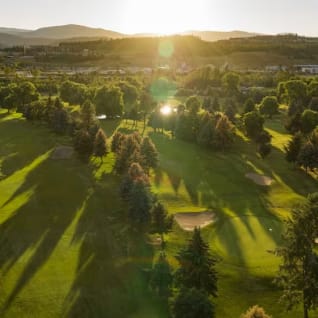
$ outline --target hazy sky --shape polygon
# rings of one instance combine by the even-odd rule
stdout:
[[[188,30],[241,30],[265,33],[277,33],[290,32],[309,35],[318,35],[318,0],[182,0],[86,0],[0,0],[0,26],[34,29],[39,27],[72,23],[104,28],[127,33],[149,32],[170,33]]]

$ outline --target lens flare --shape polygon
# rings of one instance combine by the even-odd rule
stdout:
[[[160,41],[158,51],[160,56],[165,58],[169,58],[173,55],[174,51],[174,46],[171,40],[167,39],[164,39]]]

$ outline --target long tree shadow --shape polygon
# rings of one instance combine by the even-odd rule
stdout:
[[[42,127],[33,128],[32,124],[21,119],[8,119],[10,120],[0,122],[0,133],[1,137],[0,142],[0,161],[2,158],[1,169],[2,179],[7,177],[26,166],[34,160],[41,154],[49,150],[53,146],[55,142],[48,133],[48,129]]]
[[[161,135],[153,134],[151,136],[157,147],[161,156],[161,166],[164,172],[173,170],[186,184],[186,189],[193,203],[217,212],[219,222],[217,227],[222,229],[222,222],[226,222],[230,217],[239,217],[247,232],[252,240],[257,240],[257,234],[250,223],[250,218],[245,216],[254,216],[258,218],[269,218],[272,222],[259,222],[264,230],[268,232],[269,223],[279,224],[280,228],[274,228],[281,233],[282,225],[278,217],[269,206],[267,198],[269,190],[264,187],[256,185],[245,177],[245,174],[251,170],[251,167],[246,159],[235,149],[227,153],[219,153],[205,150],[195,145],[186,143],[176,140],[172,140]],[[223,235],[217,232],[221,242],[225,249],[233,253],[234,249],[238,261],[243,265],[245,261],[241,249],[238,230],[229,222],[226,227],[231,229],[229,235]],[[279,236],[275,234],[267,233],[277,244],[280,241]]]
[[[52,252],[58,243],[61,237],[73,220],[74,216],[85,201],[87,194],[87,185],[83,181],[80,174],[73,173],[72,166],[75,163],[68,163],[54,162],[51,160],[45,160],[32,170],[26,177],[24,182],[16,192],[9,200],[13,204],[16,197],[25,192],[31,191],[32,193],[27,202],[14,211],[10,217],[0,225],[0,268],[4,273],[14,266],[25,253],[29,249],[34,249],[33,253],[25,263],[24,268],[12,290],[10,292],[3,309],[5,311],[7,310],[23,288],[28,283],[41,267],[49,258]]]
[[[104,182],[97,186],[89,199],[78,223],[77,229],[74,235],[73,242],[82,242],[81,245],[77,270],[77,276],[65,301],[64,308],[64,316],[69,318],[74,317],[128,317],[147,308],[150,312],[149,317],[155,317],[154,313],[161,310],[157,301],[149,294],[147,277],[152,264],[153,254],[152,247],[146,244],[144,238],[136,234],[132,236],[128,230],[124,215],[122,203],[118,197],[118,177],[107,173],[104,177]]]

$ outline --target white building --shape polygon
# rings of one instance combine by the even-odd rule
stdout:
[[[295,65],[296,69],[303,73],[318,74],[318,65]]]

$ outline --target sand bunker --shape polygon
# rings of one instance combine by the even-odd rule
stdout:
[[[247,173],[245,176],[250,179],[255,183],[262,186],[269,186],[275,181],[272,178],[262,175],[254,173]]]
[[[215,213],[208,211],[204,212],[192,212],[178,213],[174,215],[174,218],[181,228],[187,231],[193,231],[195,227],[199,227],[202,228],[206,226],[207,226],[215,221]]]
[[[73,155],[74,151],[73,147],[65,146],[58,146],[60,147],[56,147],[56,148],[51,155],[51,158],[55,160],[61,160],[70,159]]]

